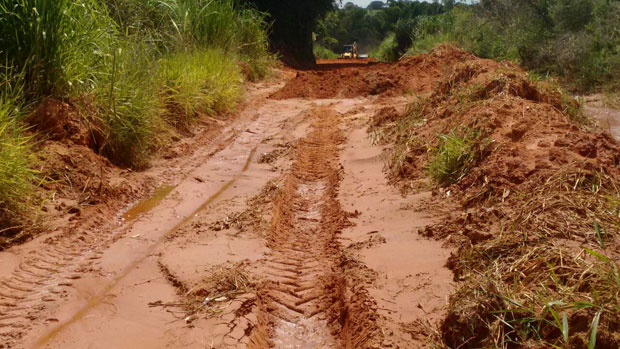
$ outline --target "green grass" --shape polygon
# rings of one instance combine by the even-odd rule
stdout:
[[[0,35],[3,39],[0,60],[13,66],[14,72],[23,72],[25,93],[29,100],[51,95],[63,97],[72,92],[91,88],[106,63],[106,50],[114,40],[115,27],[98,1],[90,0],[73,1],[63,0],[52,1],[48,0],[20,0],[13,2],[3,2],[0,6]]]
[[[195,50],[190,53],[179,53],[161,61],[161,77],[164,88],[163,94],[165,104],[170,107],[169,118],[171,123],[176,124],[187,125],[197,118],[199,113],[209,114],[227,112],[234,109],[240,97],[243,79],[239,65],[220,50],[214,49]]]
[[[30,138],[24,135],[24,129],[20,126],[18,118],[21,111],[17,100],[5,92],[0,92],[0,241],[3,236],[7,236],[22,228],[28,222],[25,218],[29,215],[28,210],[31,208],[29,204],[30,200],[29,196],[34,187],[35,172],[32,168],[34,160],[30,147]]]
[[[438,135],[439,141],[438,146],[434,149],[432,157],[429,160],[427,171],[431,178],[440,185],[449,185],[457,182],[467,174],[474,163],[484,157],[489,141],[483,141],[480,131],[463,127],[452,131],[450,134]]]
[[[380,61],[387,62],[393,62],[398,61],[399,57],[395,51],[396,47],[397,47],[396,34],[392,33],[385,38],[377,48],[371,51],[370,56],[376,58]]]
[[[339,55],[332,51],[320,45],[315,43],[313,50],[314,56],[318,59],[336,59],[340,56]]]
[[[105,142],[102,148],[103,153],[114,162],[120,165],[141,168],[147,165],[151,149],[157,141],[156,132],[157,127],[161,125],[160,118],[163,108],[158,89],[153,73],[157,68],[153,54],[148,52],[148,47],[139,43],[128,42],[122,46],[118,46],[112,54],[110,72],[102,79],[97,87],[97,99],[96,104],[99,111],[99,122],[102,126]]]

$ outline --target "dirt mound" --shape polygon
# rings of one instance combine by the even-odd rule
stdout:
[[[28,120],[35,129],[46,136],[50,139],[59,141],[64,140],[67,142],[78,145],[83,145],[95,150],[103,144],[103,135],[98,127],[80,112],[79,108],[71,101],[64,101],[52,98],[46,98],[30,116]]]
[[[321,99],[338,98],[349,98],[361,96],[383,95],[388,96],[401,95],[408,92],[424,93],[431,91],[433,85],[441,76],[446,67],[456,62],[469,60],[475,58],[472,55],[448,45],[442,45],[433,50],[428,54],[412,57],[406,57],[396,64],[379,64],[363,67],[340,68],[298,72],[295,78],[290,80],[281,90],[273,94],[271,98],[278,99],[301,98],[317,98]]]
[[[592,122],[583,115],[579,103],[551,84],[534,81],[520,68],[510,63],[473,58],[466,55],[460,60],[454,60],[428,97],[415,100],[407,112],[385,126],[374,126],[373,132],[384,134],[377,139],[395,139],[396,143],[390,162],[391,179],[409,189],[429,176],[438,184],[434,193],[449,208],[442,223],[425,229],[421,234],[445,239],[461,248],[447,264],[455,273],[455,280],[461,281],[459,290],[451,297],[448,312],[441,328],[443,344],[449,347],[496,347],[508,342],[546,346],[586,347],[593,319],[599,317],[597,347],[618,347],[620,340],[615,334],[620,323],[618,312],[620,305],[614,298],[606,275],[617,267],[620,257],[618,253],[620,224],[618,218],[620,190],[620,144],[609,134],[591,129]],[[571,331],[563,335],[559,313],[564,315]],[[593,305],[584,308],[573,305],[586,299]]]
[[[384,107],[375,113],[375,114],[370,121],[370,126],[376,127],[384,125],[388,123],[393,122],[400,118],[400,114],[395,107]]]
[[[552,174],[568,166],[593,172],[600,171],[620,180],[620,168],[619,163],[620,145],[608,133],[594,133],[584,130],[589,125],[577,124],[581,119],[577,102],[546,86],[529,80],[524,72],[513,65],[484,60],[457,64],[451,73],[447,74],[434,91],[431,97],[414,103],[404,118],[418,120],[421,125],[410,133],[400,135],[402,141],[408,144],[409,152],[402,154],[401,164],[392,164],[398,167],[397,176],[414,178],[423,176],[430,155],[425,149],[437,149],[440,145],[441,135],[451,135],[455,130],[462,129],[477,130],[477,143],[485,143],[487,154],[483,154],[476,165],[453,186],[452,191],[457,190],[471,197],[470,189],[478,188],[485,191],[484,195],[474,194],[480,199],[501,195],[508,191],[518,191],[521,185],[529,181],[535,181],[539,183]]]

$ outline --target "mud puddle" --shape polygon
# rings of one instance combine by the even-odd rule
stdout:
[[[122,215],[121,218],[123,221],[127,222],[131,221],[135,219],[140,215],[148,212],[155,207],[164,199],[170,194],[175,187],[170,185],[164,185],[155,189],[155,190],[152,196],[139,202],[133,206]]]
[[[600,129],[608,132],[618,140],[620,140],[620,111],[612,108],[606,108],[601,106],[585,105],[585,112],[589,115],[593,117],[598,121]]]
[[[101,292],[88,300],[87,304],[68,320],[60,324],[38,340],[33,347],[38,348],[42,347],[66,328],[80,320],[90,311],[106,300],[109,296],[109,292],[118,285],[120,281],[141,264],[153,251],[159,247],[164,238],[173,233],[183,225],[190,221],[195,216],[220,197],[224,193],[247,171],[252,160],[256,152],[257,146],[250,151],[250,152],[240,172],[222,186],[214,193],[201,205],[190,214],[171,228],[163,232],[143,253],[143,254],[126,266],[122,272],[114,278],[108,282]],[[168,189],[164,188],[160,189],[159,198],[155,196],[139,205],[134,211],[142,213],[147,212],[164,199],[166,190],[170,193],[173,188]]]

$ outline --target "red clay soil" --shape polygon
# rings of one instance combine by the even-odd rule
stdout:
[[[508,191],[518,191],[528,181],[540,182],[564,168],[571,167],[592,173],[599,171],[620,180],[620,145],[609,133],[584,131],[582,126],[570,120],[576,117],[564,111],[576,107],[576,102],[548,85],[532,82],[521,69],[511,64],[479,59],[473,59],[454,66],[433,92],[431,97],[412,107],[409,113],[417,113],[420,120],[426,120],[421,127],[413,129],[409,136],[417,140],[406,156],[399,176],[424,176],[428,153],[426,147],[436,147],[439,141],[438,135],[447,134],[462,127],[479,130],[481,139],[489,141],[480,150],[481,161],[452,188],[464,192],[474,188],[485,192],[468,192],[468,199],[485,199],[489,197],[503,195]]]
[[[313,131],[298,145],[296,160],[280,194],[275,200],[271,231],[268,237],[268,245],[272,251],[266,273],[267,279],[258,286],[258,323],[250,340],[249,348],[311,348],[322,347],[367,348],[380,342],[380,332],[376,323],[375,305],[362,284],[345,277],[342,262],[345,258],[337,236],[348,223],[346,214],[341,208],[337,198],[339,179],[338,144],[343,141],[338,125],[340,115],[326,108],[314,111]]]
[[[422,235],[443,238],[461,247],[447,265],[455,271],[455,281],[465,281],[451,298],[448,313],[440,329],[442,342],[450,348],[463,347],[471,348],[493,346],[493,333],[521,331],[499,321],[496,315],[513,306],[497,296],[510,284],[519,282],[519,288],[550,293],[554,286],[550,280],[541,280],[547,273],[528,275],[561,256],[541,254],[526,257],[528,249],[536,248],[546,252],[559,247],[567,256],[582,253],[584,247],[599,248],[599,242],[594,233],[593,222],[597,222],[610,231],[618,232],[617,210],[613,213],[620,183],[620,143],[608,133],[592,128],[593,123],[582,115],[577,102],[552,85],[531,80],[524,71],[512,64],[481,59],[463,53],[463,60],[451,65],[428,98],[420,98],[409,106],[409,110],[394,121],[393,111],[385,110],[374,118],[374,125],[389,125],[380,131],[395,137],[398,145],[392,166],[392,180],[408,189],[427,179],[429,162],[440,144],[442,135],[457,136],[476,134],[472,143],[474,157],[467,172],[453,184],[435,190],[436,199],[450,208],[442,223],[422,229]],[[617,348],[620,340],[615,334],[620,320],[616,314],[610,314],[599,325],[599,341],[602,348]],[[570,347],[584,347],[589,328],[575,326],[577,312],[568,317],[571,324]],[[528,271],[517,269],[514,276],[508,275],[516,260],[534,258]],[[542,340],[559,343],[551,325],[541,324]],[[609,236],[607,254],[614,260],[618,260],[617,238]],[[497,263],[497,276],[484,274],[493,266],[484,263]],[[590,291],[580,289],[581,294],[566,297],[593,297]],[[515,291],[514,299],[523,300],[525,291]],[[570,277],[579,278],[580,270],[567,272]],[[595,316],[591,310],[587,315],[588,321]],[[549,297],[565,297],[560,293]]]
[[[410,242],[412,230],[435,222],[428,217],[415,223],[406,214],[414,208],[430,215],[438,213],[427,203],[445,197],[455,209],[441,225],[423,230],[426,235],[441,237],[461,231],[468,246],[490,239],[502,214],[492,203],[503,203],[506,211],[520,204],[516,194],[542,186],[548,178],[564,171],[579,171],[593,177],[598,172],[620,181],[620,144],[608,134],[586,131],[587,124],[575,124],[575,103],[550,86],[531,81],[521,69],[509,64],[480,59],[446,44],[424,55],[403,58],[399,63],[299,71],[279,90],[263,86],[263,94],[254,93],[255,107],[247,108],[245,121],[223,132],[221,144],[192,144],[178,152],[204,147],[202,156],[186,160],[201,168],[193,172],[175,162],[167,164],[171,176],[181,176],[178,188],[149,214],[107,233],[101,228],[113,209],[152,186],[153,179],[137,179],[96,154],[98,135],[67,101],[47,100],[30,119],[47,138],[39,151],[43,174],[51,180],[42,187],[46,195],[56,194],[46,209],[52,219],[75,220],[74,225],[61,225],[60,233],[46,239],[45,258],[33,253],[28,262],[6,270],[11,279],[0,287],[3,312],[20,313],[12,318],[0,316],[11,330],[0,333],[16,347],[25,339],[55,347],[76,343],[104,345],[112,333],[119,332],[117,343],[141,342],[145,348],[163,344],[159,338],[173,337],[175,348],[189,335],[204,346],[216,327],[225,325],[224,337],[234,332],[233,348],[245,343],[250,348],[287,347],[327,347],[360,348],[395,347],[381,323],[395,318],[414,303],[427,317],[443,317],[443,308],[427,315],[423,298],[404,295],[407,305],[383,315],[388,307],[398,307],[387,290],[395,289],[398,297],[407,288],[425,288],[422,276],[430,278],[436,288],[439,272],[396,276],[393,270],[380,274],[386,284],[396,288],[378,289],[372,281],[364,282],[361,270],[376,274],[350,251],[364,251],[369,260],[386,269],[412,269],[419,259],[407,257],[430,245]],[[357,121],[397,138],[402,162],[391,179],[411,187],[411,182],[428,179],[425,169],[441,134],[467,129],[479,130],[476,158],[469,172],[454,185],[421,195],[411,202],[395,201],[386,207],[387,195],[371,183],[386,183],[377,155],[367,149],[346,164],[349,172],[368,172],[374,177],[363,186],[349,173],[349,204],[356,214],[344,212],[338,197],[344,170],[339,157],[345,140],[345,122]],[[161,293],[175,305],[188,293],[180,286],[166,284],[178,276],[194,278],[210,258],[220,264],[232,256],[254,266],[259,276],[254,295],[242,303],[239,314],[193,322],[197,315],[170,320],[171,310],[158,312],[150,304],[176,307],[163,302],[146,302]],[[214,226],[212,212],[218,212],[218,219],[229,223],[235,201],[277,171],[267,156],[275,135],[292,137],[295,145],[294,161],[280,163],[283,181],[269,206],[271,224],[261,236],[236,235]],[[38,308],[15,308],[28,297],[14,294],[16,282],[28,283],[28,288],[17,286],[35,297],[33,305],[48,301],[28,289],[47,291],[47,287],[71,287],[71,282],[60,284],[52,277],[61,274],[73,280],[88,274],[97,291],[79,296],[70,313],[88,303],[86,310],[64,317],[58,327],[42,324]],[[398,320],[390,320],[405,345],[438,335],[449,347],[472,346],[483,342],[459,343],[468,323],[468,317],[454,312],[447,315],[441,333],[403,326]],[[365,230],[358,233],[365,238],[343,248],[342,232],[353,227],[356,218]],[[87,314],[105,300],[114,309],[104,325]],[[400,97],[411,92],[422,97],[403,113],[402,98],[352,99],[366,96]],[[395,239],[395,228],[380,211],[387,209],[399,218],[402,241]],[[294,98],[323,99],[352,98],[317,106],[315,101],[284,100]],[[51,330],[49,335],[27,333],[34,325]],[[80,223],[89,229],[75,229],[77,222],[89,214],[96,218]],[[49,302],[41,308],[51,313],[59,306]],[[415,127],[395,128],[404,118]],[[211,298],[201,300],[200,309],[209,309]],[[234,321],[250,316],[239,328]],[[56,301],[61,303],[68,293],[65,289]],[[396,254],[399,261],[383,262]],[[177,286],[180,297],[169,289]],[[429,270],[441,268],[430,262]],[[124,322],[131,316],[134,326]],[[136,335],[148,330],[150,335]]]
[[[446,44],[437,48],[430,53],[413,57],[405,57],[396,64],[381,63],[355,69],[337,68],[337,66],[330,66],[331,70],[305,71],[299,71],[294,79],[289,80],[285,87],[270,97],[276,99],[303,98],[315,98],[320,99],[362,97],[375,95],[392,96],[398,96],[408,92],[424,93],[430,91],[433,86],[440,78],[447,67],[465,59],[471,59],[473,56]]]

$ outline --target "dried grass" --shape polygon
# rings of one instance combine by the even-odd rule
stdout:
[[[468,347],[489,346],[505,348],[521,345],[587,347],[591,342],[589,336],[592,332],[594,319],[598,318],[596,339],[602,348],[620,344],[617,330],[620,325],[620,188],[617,181],[601,173],[586,173],[577,170],[558,173],[537,188],[506,202],[499,210],[507,212],[499,234],[478,245],[461,247],[454,267],[458,278],[464,282],[450,300],[449,313],[441,329],[447,345]]]

